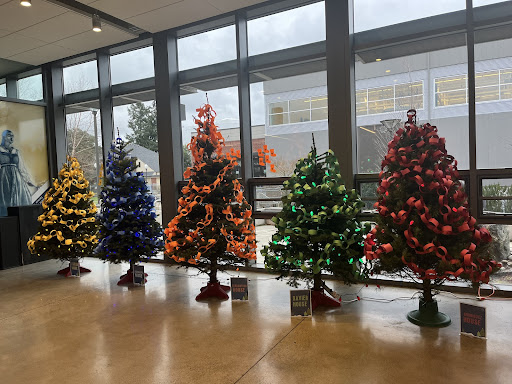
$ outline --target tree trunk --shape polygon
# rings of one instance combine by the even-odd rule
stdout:
[[[210,268],[210,274],[209,272],[210,279],[210,283],[217,283],[217,258],[214,256],[213,255],[210,259],[211,263]]]
[[[131,270],[133,274],[134,272],[135,261],[131,260],[130,261],[130,272]]]
[[[322,282],[321,273],[317,273],[319,274],[314,274],[313,279],[314,284],[313,286],[313,290],[317,291],[321,291],[322,289]]]
[[[423,282],[423,298],[425,302],[434,302],[431,290],[431,280],[429,279],[424,279]]]

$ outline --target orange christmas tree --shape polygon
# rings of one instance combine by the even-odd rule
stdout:
[[[252,218],[252,209],[244,197],[242,186],[232,171],[240,155],[232,149],[228,154],[223,154],[224,139],[214,123],[216,114],[211,105],[207,104],[197,110],[198,116],[195,120],[197,133],[186,147],[191,151],[194,162],[192,167],[187,168],[184,174],[185,179],[189,179],[188,185],[182,188],[183,197],[179,199],[178,215],[170,222],[165,230],[166,238],[166,254],[176,262],[188,267],[194,267],[210,275],[210,281],[201,291],[196,300],[212,297],[227,299],[228,286],[220,285],[217,279],[217,271],[225,269],[229,266],[243,265],[244,259],[256,259],[255,229]]]

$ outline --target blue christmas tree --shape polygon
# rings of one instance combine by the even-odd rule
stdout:
[[[99,236],[99,243],[95,251],[97,256],[112,263],[130,262],[130,268],[127,274],[122,276],[118,284],[130,283],[133,279],[133,265],[140,261],[142,257],[153,257],[164,247],[162,226],[156,221],[156,214],[154,208],[154,197],[149,190],[142,172],[136,172],[137,164],[137,158],[131,157],[126,149],[126,143],[119,137],[111,147],[107,161],[103,189],[100,195],[101,203],[101,209],[97,219],[100,225]]]

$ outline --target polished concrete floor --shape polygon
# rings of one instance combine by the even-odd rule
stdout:
[[[93,259],[85,259],[82,265],[94,270],[78,279],[61,277],[55,274],[61,263],[49,261],[0,272],[0,384],[43,383],[214,383],[408,383],[512,383],[512,301],[492,301],[478,303],[488,309],[488,340],[473,339],[459,334],[459,300],[449,294],[439,296],[440,308],[452,317],[453,325],[443,329],[419,328],[405,320],[405,313],[417,306],[417,300],[398,300],[391,302],[376,302],[369,299],[411,298],[415,291],[407,289],[367,287],[360,291],[361,301],[349,302],[361,287],[329,283],[346,296],[342,308],[316,311],[312,319],[290,318],[289,313],[289,286],[264,274],[244,273],[250,280],[250,302],[197,302],[193,299],[205,281],[204,276],[155,264],[145,265],[149,275],[146,287],[129,288],[116,286],[116,281],[126,266],[105,264]],[[465,296],[464,302],[471,303],[470,296]],[[228,274],[222,274],[223,281],[227,282]]]

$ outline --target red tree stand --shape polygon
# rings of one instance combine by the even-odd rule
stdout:
[[[121,276],[119,281],[118,281],[117,285],[126,285],[133,284],[133,264],[131,264],[129,270],[128,268],[127,273]],[[145,273],[145,277],[149,276],[147,275],[149,274]],[[145,279],[145,283],[147,283],[147,279]]]
[[[58,271],[57,274],[61,275],[65,275],[65,277],[70,277],[71,275],[71,271],[69,266],[65,268]],[[87,268],[80,266],[80,274],[85,273],[91,272],[91,270]]]
[[[201,293],[196,296],[196,301],[199,301],[207,299],[211,297],[215,297],[220,299],[225,300],[229,299],[228,293],[231,287],[224,285],[222,285],[218,282],[212,283],[208,282],[206,286],[201,288]]]
[[[339,301],[327,295],[322,291],[324,290],[312,290],[311,297],[312,295],[312,311],[314,311],[318,306],[331,307],[340,307],[341,305],[341,301]]]

